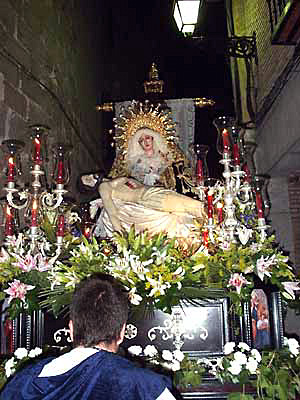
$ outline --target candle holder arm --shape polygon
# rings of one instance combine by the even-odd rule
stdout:
[[[20,210],[25,208],[28,204],[30,196],[28,192],[26,191],[20,192],[19,195],[20,200],[25,200],[24,202],[20,204],[16,204],[14,200],[13,193],[15,193],[14,191],[7,189],[7,193],[6,197],[9,205],[15,209]]]

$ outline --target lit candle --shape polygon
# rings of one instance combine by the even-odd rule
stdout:
[[[196,175],[197,185],[203,184],[203,169],[202,160],[200,159],[197,160],[196,171]]]
[[[90,239],[90,236],[91,232],[90,227],[86,226],[85,228],[84,226],[84,233],[83,233],[86,239]]]
[[[38,213],[37,200],[34,200],[32,205],[31,216],[31,225],[32,227],[36,227],[38,222],[38,217],[37,219]]]
[[[64,232],[65,220],[64,215],[60,214],[62,215],[59,215],[58,220],[57,229],[56,233],[57,237],[62,237],[64,236]]]
[[[202,230],[202,241],[203,243],[207,248],[208,244],[208,230],[204,230],[203,232]]]
[[[62,160],[58,160],[57,172],[56,183],[59,184],[64,184],[65,173],[64,166],[64,161]]]
[[[8,162],[8,172],[7,181],[10,182],[14,182],[15,172],[15,165],[13,157],[9,157]]]
[[[208,218],[213,218],[213,191],[211,190],[209,190],[207,196],[208,215]]]
[[[240,164],[240,154],[239,147],[238,143],[234,143],[233,148],[234,165],[235,166],[239,166]]]
[[[217,206],[218,222],[221,223],[222,223],[223,219],[223,205],[220,201],[219,203],[218,201]]]
[[[13,236],[13,216],[11,210],[11,209],[7,204],[6,208],[6,212],[5,229],[5,235],[8,236]]]
[[[263,207],[262,196],[260,192],[256,192],[256,202],[257,214],[258,218],[264,218]]]
[[[34,141],[34,161],[36,164],[40,164],[41,160],[40,153],[41,147],[41,143],[39,139],[35,138]]]
[[[245,173],[244,181],[250,183],[251,183],[251,175],[250,170],[246,162],[243,166],[243,170]]]
[[[229,133],[227,129],[223,129],[222,133],[223,147],[223,152],[228,154],[229,152],[230,154],[230,148]]]

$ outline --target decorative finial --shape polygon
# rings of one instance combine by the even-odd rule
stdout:
[[[163,93],[163,88],[164,82],[161,80],[159,80],[159,75],[157,67],[155,63],[152,63],[149,73],[149,80],[144,82],[144,88],[145,94],[152,93]]]
[[[157,67],[155,63],[152,63],[149,73],[149,79],[150,81],[155,80],[159,80],[159,76]]]

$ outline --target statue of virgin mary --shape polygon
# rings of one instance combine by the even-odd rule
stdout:
[[[206,215],[203,203],[175,191],[174,165],[177,163],[186,164],[187,160],[175,142],[174,130],[174,123],[165,112],[160,112],[158,106],[133,102],[129,110],[124,110],[120,118],[115,120],[117,156],[109,175],[110,180],[104,180],[99,187],[99,193],[104,205],[95,230],[95,234],[102,237],[112,236],[114,231],[129,230],[133,224],[137,233],[147,230],[151,234],[165,231],[169,237],[190,238],[200,235],[197,226],[202,225],[206,219]]]

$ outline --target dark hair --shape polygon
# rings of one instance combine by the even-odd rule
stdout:
[[[115,340],[119,339],[122,328],[128,317],[128,296],[123,286],[110,275],[102,274],[98,274],[90,277],[80,283],[75,290],[70,307],[70,317],[73,323],[74,333],[73,341],[75,346],[94,346],[102,342],[110,344]]]

